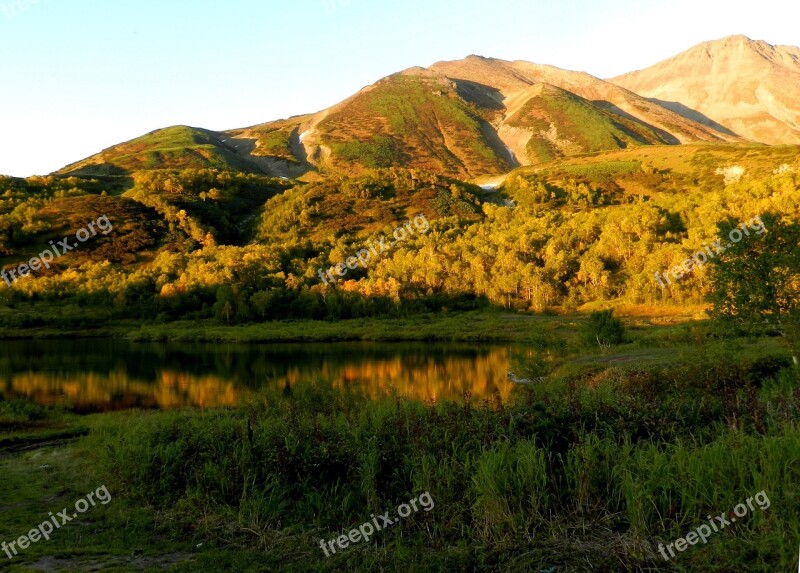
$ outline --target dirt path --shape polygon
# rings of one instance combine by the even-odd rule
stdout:
[[[29,437],[11,438],[0,441],[0,459],[6,458],[21,454],[29,451],[51,447],[63,446],[76,441],[81,438],[89,434],[89,429],[81,429],[79,430],[69,430],[59,433],[52,433],[45,436],[35,436]]]

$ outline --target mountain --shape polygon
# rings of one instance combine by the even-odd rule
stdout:
[[[739,35],[700,44],[683,53],[645,69],[620,76],[609,81],[637,93],[686,117],[711,126],[720,125],[732,132],[750,140],[770,144],[800,144],[800,47],[776,46]]]
[[[530,98],[536,96],[539,84],[550,84],[581,97],[595,106],[611,114],[614,119],[623,118],[652,133],[660,143],[672,144],[708,141],[732,141],[737,139],[710,127],[699,124],[625,89],[585,73],[565,70],[552,66],[520,61],[512,62],[476,56],[471,56],[463,60],[437,63],[430,68],[466,85],[474,84],[491,86],[503,102],[506,118],[512,118],[517,110],[527,105]],[[519,141],[519,134],[507,128],[512,126],[500,125],[499,134],[523,159],[521,164],[535,163],[534,158],[527,162]],[[533,132],[532,137],[539,138],[544,135],[540,132]],[[625,144],[605,149],[625,148]],[[523,141],[530,134],[522,133]]]
[[[516,164],[497,136],[492,124],[499,112],[493,102],[488,105],[460,93],[457,85],[445,76],[414,70],[391,75],[365,88],[346,100],[320,113],[228,132],[235,141],[250,141],[255,143],[250,155],[305,163],[317,169],[347,172],[361,168],[380,168],[400,166],[428,169],[445,175],[463,177],[484,173],[495,174],[507,172]],[[276,148],[290,152],[282,155],[274,154]]]
[[[563,157],[644,146],[709,141],[733,141],[737,138],[691,120],[620,87],[583,73],[548,66],[471,56],[463,60],[437,63],[429,68],[411,68],[378,81],[340,103],[321,112],[224,132],[181,126],[159,130],[111,148],[62,170],[62,174],[91,175],[126,174],[141,170],[215,167],[293,178],[312,172],[357,173],[369,169],[401,166],[428,170],[447,176],[463,178],[503,174],[520,165],[535,165]]]
[[[525,164],[546,162],[554,159],[572,155],[623,148],[640,145],[669,143],[668,138],[646,126],[622,116],[610,113],[577,95],[549,84],[537,84],[527,91],[527,98],[522,106],[506,116],[500,129],[501,137],[505,135],[510,145],[518,144],[511,135],[515,131],[528,140],[524,149],[517,149],[517,156],[523,158]]]
[[[503,173],[517,165],[529,165],[571,155],[657,144],[674,144],[703,141],[734,141],[739,139],[691,120],[620,87],[581,72],[572,72],[549,66],[471,56],[463,60],[437,63],[429,68],[412,68],[380,80],[342,103],[320,113],[229,132],[234,141],[244,138],[254,155],[305,162],[318,168],[345,172],[360,167],[406,166],[429,169],[451,176],[466,177]]]

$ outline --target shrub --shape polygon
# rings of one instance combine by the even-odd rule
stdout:
[[[614,345],[621,344],[625,339],[625,331],[623,323],[618,319],[614,318],[613,314],[613,310],[600,311],[592,312],[589,318],[584,325],[582,334],[583,338],[587,345],[598,345],[602,348]]]

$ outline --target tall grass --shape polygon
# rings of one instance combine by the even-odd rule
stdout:
[[[512,404],[422,404],[397,398],[374,403],[318,384],[301,384],[286,392],[265,394],[260,401],[233,410],[132,415],[123,428],[106,427],[91,438],[109,479],[134,502],[163,511],[165,523],[178,530],[248,547],[288,534],[297,546],[309,548],[428,490],[437,504],[433,511],[411,517],[376,537],[375,543],[398,555],[415,548],[464,565],[464,546],[479,548],[474,567],[575,567],[591,556],[598,570],[641,570],[651,567],[738,569],[769,571],[788,568],[794,558],[794,546],[780,540],[800,530],[796,485],[800,480],[800,430],[797,426],[798,396],[796,373],[785,370],[766,380],[752,377],[752,369],[719,356],[716,362],[649,370],[604,370],[521,389]],[[763,490],[770,496],[771,508],[753,513],[709,542],[684,553],[667,565],[654,548],[672,540]],[[339,555],[342,564],[356,556]],[[749,564],[755,554],[762,565]]]

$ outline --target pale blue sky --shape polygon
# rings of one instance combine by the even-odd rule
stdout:
[[[109,146],[161,127],[182,124],[218,129],[241,127],[325,108],[386,75],[416,65],[427,66],[439,60],[462,58],[470,54],[534,61],[608,77],[656,63],[702,41],[740,33],[775,44],[800,45],[797,0],[495,0],[487,1],[401,0],[265,0],[0,0],[0,68],[3,80],[0,98],[0,173],[22,176],[48,173]]]

